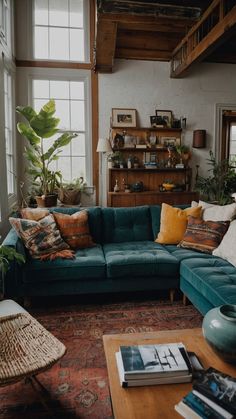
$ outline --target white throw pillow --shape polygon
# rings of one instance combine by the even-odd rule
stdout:
[[[236,202],[231,204],[225,205],[224,206],[211,204],[203,201],[199,200],[198,204],[196,201],[192,201],[191,205],[192,207],[196,207],[196,203],[197,205],[202,207],[203,211],[203,220],[206,221],[225,221],[232,220],[236,215]]]
[[[236,220],[235,220],[231,222],[229,227],[219,246],[212,252],[213,255],[218,256],[226,260],[232,264],[232,265],[236,266],[236,254],[235,250],[236,246]]]

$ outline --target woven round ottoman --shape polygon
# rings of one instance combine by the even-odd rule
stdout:
[[[2,317],[0,317],[0,386],[6,385],[27,378],[32,378],[39,373],[45,371],[58,361],[64,354],[66,350],[65,346],[49,332],[34,318],[27,312],[22,312]]]

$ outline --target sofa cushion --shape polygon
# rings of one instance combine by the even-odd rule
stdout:
[[[187,259],[196,258],[209,258],[209,254],[205,254],[197,251],[183,248],[179,247],[176,245],[165,245],[166,250],[167,250],[180,261]]]
[[[63,258],[73,258],[74,256],[68,245],[61,237],[59,230],[58,230],[53,216],[50,214],[38,221],[31,220],[11,217],[10,216],[9,221],[14,229],[15,229],[18,235],[22,240],[33,258],[43,260],[51,259],[52,260],[58,257]]]
[[[85,208],[88,213],[88,220],[90,233],[95,243],[101,243],[102,237],[101,207],[92,207],[90,208]],[[51,209],[50,207],[50,212],[58,212],[71,215],[83,209],[78,209],[78,207],[52,207]]]
[[[88,222],[88,214],[86,210],[82,210],[70,215],[68,214],[64,214],[57,212],[53,214],[62,237],[69,246],[73,249],[77,249],[82,248],[91,247],[95,245],[90,234]]]
[[[138,241],[136,242],[112,243],[103,245],[105,258],[107,265],[107,275],[109,278],[124,277],[128,278],[134,276],[138,277],[142,276],[147,277],[156,276],[161,278],[166,277],[179,277],[179,261],[162,246],[156,243],[148,241]]]
[[[203,210],[203,214],[202,216],[203,220],[208,221],[208,220],[215,221],[225,221],[232,220],[236,215],[236,204],[235,202],[230,204],[224,205],[218,205],[212,204],[199,200],[199,202],[193,201],[192,202],[192,207],[201,206]]]
[[[103,232],[103,243],[116,243],[146,240],[153,240],[151,224],[150,210],[148,206],[142,206],[138,207],[118,208],[102,208]]]
[[[151,217],[152,223],[152,227],[153,237],[156,238],[160,230],[160,226],[161,210],[161,205],[151,205],[150,208]],[[189,207],[189,205],[180,205],[176,206],[174,205],[175,208],[185,209]]]
[[[42,282],[68,280],[85,280],[88,278],[104,278],[106,274],[105,260],[101,245],[97,245],[96,247],[80,249],[75,252],[75,259],[71,260],[59,259],[52,261],[40,262],[31,258],[28,258],[27,262],[23,267],[23,282]],[[93,292],[97,292],[95,288]]]
[[[184,278],[186,282],[190,283],[192,287],[205,297],[214,306],[218,306],[226,303],[229,304],[236,304],[236,270],[232,265],[223,259],[208,255],[208,258],[196,258],[183,260],[180,265],[180,276]]]
[[[236,220],[235,220],[233,221],[232,221],[227,232],[223,238],[223,239],[218,247],[213,251],[213,255],[218,256],[226,260],[236,267],[236,251],[235,253],[236,245]]]
[[[156,241],[157,243],[166,244],[177,244],[181,241],[186,230],[189,215],[197,217],[201,216],[201,207],[192,208],[190,207],[183,210],[164,203],[163,202],[161,213],[161,222],[160,231],[158,234]]]
[[[211,254],[214,249],[219,246],[219,245],[229,226],[229,221],[206,221],[190,216],[188,219],[188,223],[186,231],[183,238],[179,244],[179,246],[185,248],[199,251],[200,252],[207,253]]]
[[[45,216],[49,215],[49,210],[44,208],[30,208],[26,207],[28,208],[22,208],[20,211],[21,218],[26,219],[38,221],[45,217]]]

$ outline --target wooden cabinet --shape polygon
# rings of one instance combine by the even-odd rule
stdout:
[[[181,129],[161,128],[116,128],[112,130],[112,139],[113,151],[119,151],[122,157],[121,164],[117,162],[117,166],[109,170],[108,206],[118,207],[123,206],[153,205],[165,202],[171,204],[188,204],[193,200],[198,199],[198,194],[191,190],[191,183],[192,171],[190,167],[175,168],[179,162],[179,158],[178,154],[168,150],[168,144],[181,145]],[[143,190],[139,192],[125,192],[125,184],[131,186],[142,181]],[[162,191],[162,184],[170,179],[178,187],[170,192]],[[127,168],[129,157],[132,161],[132,168]],[[114,192],[114,187],[117,182],[119,188],[119,192]],[[134,161],[139,166],[134,168]]]

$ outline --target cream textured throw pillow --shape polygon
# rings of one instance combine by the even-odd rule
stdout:
[[[203,213],[202,217],[204,221],[228,221],[233,219],[236,215],[236,204],[235,202],[231,204],[225,205],[224,206],[211,204],[203,201],[199,200],[199,204],[194,201],[193,200],[191,205],[192,207],[196,207],[196,203],[197,205],[202,207]]]
[[[229,227],[219,246],[214,250],[212,254],[215,256],[218,256],[226,260],[232,264],[232,265],[236,266],[236,254],[235,250],[236,246],[236,220],[235,220],[231,222]]]

